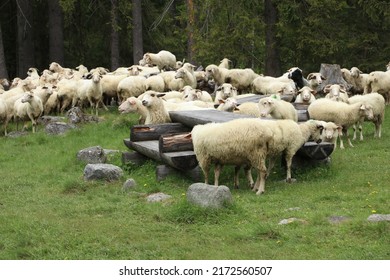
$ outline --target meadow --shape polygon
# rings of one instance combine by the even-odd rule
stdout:
[[[219,182],[230,187],[234,200],[234,204],[218,210],[204,209],[188,204],[186,200],[186,189],[195,181],[178,172],[170,174],[165,180],[157,181],[155,171],[158,163],[151,161],[139,166],[122,163],[120,153],[109,157],[109,162],[123,168],[125,175],[121,180],[114,182],[95,181],[91,182],[83,181],[84,164],[76,159],[77,152],[84,148],[99,145],[104,148],[128,151],[122,140],[129,137],[130,126],[137,123],[137,115],[119,115],[115,109],[108,112],[101,112],[103,122],[83,125],[78,129],[59,136],[47,135],[41,125],[36,133],[14,138],[0,136],[0,260],[102,260],[173,260],[230,259],[251,260],[261,259],[280,260],[390,260],[390,223],[366,221],[371,214],[390,214],[390,118],[385,118],[381,139],[373,139],[374,127],[372,123],[364,123],[364,142],[354,141],[355,148],[347,146],[345,150],[336,149],[332,154],[330,164],[312,165],[294,168],[293,175],[298,181],[290,185],[283,182],[285,174],[281,167],[275,169],[266,183],[266,192],[258,197],[246,187],[243,174],[240,189],[233,189],[233,167],[225,167]],[[173,197],[162,203],[146,203],[146,195],[161,191]],[[138,184],[132,192],[123,190],[123,181],[132,177]],[[279,225],[280,220],[296,217],[295,222]]]

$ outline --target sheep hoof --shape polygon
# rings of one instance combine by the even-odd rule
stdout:
[[[259,195],[258,196],[262,194],[263,193],[265,192],[263,191],[259,191],[255,193],[257,194],[255,195]]]

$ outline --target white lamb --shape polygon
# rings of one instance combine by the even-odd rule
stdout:
[[[311,104],[316,98],[314,94],[317,92],[310,87],[306,86],[305,86],[299,90],[298,93],[298,94],[295,100],[295,103],[307,104]]]
[[[255,117],[261,118],[260,110],[258,104],[254,102],[245,102],[237,106],[233,112],[239,114],[243,114]]]
[[[171,90],[180,90],[185,86],[188,85],[192,87],[192,88],[196,88],[197,84],[196,78],[192,70],[192,74],[191,71],[183,67],[179,69],[178,69],[175,76],[175,80],[180,79],[178,80],[182,80],[182,83],[180,83],[184,86],[180,86],[179,87],[175,89],[171,87],[170,86]]]
[[[165,88],[165,83],[163,77],[159,75],[151,75],[147,77],[144,83],[145,83],[145,89],[146,91],[151,90],[158,92],[164,92]]]
[[[34,95],[32,92],[27,92],[22,98],[15,101],[14,106],[14,116],[16,120],[20,120],[25,121],[30,120],[32,124],[32,132],[35,133],[36,131],[37,122],[38,118],[42,115],[43,111],[43,106],[42,101],[39,97]],[[28,127],[26,122],[22,129],[24,130]]]
[[[167,123],[171,122],[171,120],[168,112],[164,105],[164,100],[163,102],[162,98],[165,94],[152,91],[147,91],[143,96],[142,101],[142,105],[146,107],[147,111],[146,119],[145,120],[145,124],[152,124]]]
[[[323,127],[322,134],[321,132],[322,138],[321,136],[322,142],[330,143],[334,144],[334,149],[336,148],[337,144],[337,138],[342,136],[342,126],[336,124],[332,122],[318,121]]]
[[[88,101],[91,108],[92,108],[92,112],[95,110],[96,117],[98,115],[98,111],[99,105],[103,105],[106,110],[108,110],[103,102],[103,91],[101,83],[102,75],[97,71],[93,71],[95,72],[90,73],[86,76],[87,80],[80,80],[78,84],[77,95],[81,104],[85,101],[84,100]]]
[[[342,68],[341,71],[343,77],[346,82],[351,85],[350,92],[353,94],[366,94],[368,91],[368,78],[369,74],[364,73],[356,67],[353,67],[349,70],[345,68]]]
[[[230,64],[232,61],[227,58],[223,58],[220,62],[220,65],[219,63],[218,67],[223,68],[229,69],[230,68]]]
[[[207,66],[205,70],[205,80],[208,81],[212,79],[214,80],[216,87],[217,87],[225,83],[225,79],[229,69],[224,68],[222,67],[218,67],[218,66],[214,64],[211,64]]]
[[[372,92],[377,92],[384,96],[386,105],[390,104],[390,70],[385,71],[387,72],[379,71],[375,71],[370,73],[367,79],[367,88],[369,88],[372,90],[365,90],[365,93]]]
[[[330,99],[341,102],[348,103],[348,99],[349,97],[345,89],[342,85],[336,84],[329,84],[324,88],[325,98]]]
[[[288,94],[295,95],[296,89],[294,82],[290,79],[285,76],[276,77],[266,76],[257,76],[253,81],[251,85],[251,89],[253,93],[258,94],[270,95],[282,92],[284,94]]]
[[[0,96],[0,121],[3,122],[4,135],[7,136],[7,129],[8,123],[11,118],[11,117],[8,113],[8,107],[7,103],[1,95]]]
[[[149,53],[149,52],[144,54],[143,59],[146,64],[155,65],[157,66],[160,71],[163,70],[170,70],[175,69],[176,65],[176,56],[170,52],[165,50],[161,50],[160,52],[156,53]]]
[[[209,180],[209,170],[212,164],[216,164],[215,173],[215,179],[214,184],[218,186],[219,174],[222,165],[251,166],[257,170],[258,176],[255,185],[255,189],[264,189],[267,168],[265,163],[268,147],[268,143],[273,139],[273,132],[268,127],[265,122],[254,118],[252,119],[243,118],[221,123],[211,123],[194,126],[191,133],[194,149],[199,165],[203,172],[206,185]]]
[[[138,123],[140,124],[144,124],[147,116],[148,115],[148,111],[146,107],[142,104],[142,102],[139,98],[133,97],[129,97],[118,107],[118,111],[122,114],[133,113],[137,113],[139,114],[139,118]]]
[[[317,91],[318,88],[326,78],[320,73],[318,72],[314,72],[309,74],[308,75],[306,79],[307,80],[309,85],[308,86],[312,89],[316,91]]]
[[[373,113],[372,108],[370,108],[363,102],[359,102],[354,104],[350,104],[342,102],[339,102],[325,98],[320,98],[322,99],[318,99],[309,105],[308,110],[309,115],[312,119],[325,121],[328,122],[332,122],[343,127],[343,133],[347,138],[349,145],[353,147],[348,134],[348,128],[353,125],[365,118],[372,119],[373,117]],[[340,137],[340,148],[344,149],[342,137]]]
[[[373,117],[370,121],[374,123],[375,127],[375,132],[374,137],[381,138],[381,129],[384,118],[385,110],[385,100],[383,96],[377,93],[372,93],[364,95],[355,95],[349,98],[349,103],[352,104],[359,102],[363,102],[372,108],[373,112]],[[360,134],[360,140],[363,141],[362,123],[360,122],[358,123]],[[357,139],[356,138],[356,127],[354,124],[354,133],[353,140]]]
[[[258,104],[261,116],[266,118],[269,114],[272,118],[277,119],[290,119],[296,122],[298,121],[298,114],[294,106],[290,103],[283,100],[279,100],[275,98],[271,97],[266,97],[259,100]]]
[[[229,97],[225,99],[220,99],[219,102],[219,106],[218,104],[217,110],[221,111],[230,112],[235,112],[233,111],[237,109],[237,99],[233,97]]]
[[[142,76],[130,76],[121,80],[118,84],[117,91],[119,104],[123,101],[129,97],[133,96],[137,97],[146,91],[145,86],[145,84],[146,78]]]
[[[251,68],[246,68],[244,69],[229,69],[226,74],[225,77],[225,82],[228,83],[232,84],[237,90],[240,93],[250,92],[251,87],[252,83],[259,75],[254,72]]]
[[[220,100],[225,100],[230,97],[236,98],[238,94],[237,91],[237,89],[235,87],[228,83],[224,83],[218,87],[215,95],[214,102],[215,104],[219,104],[220,102]]]
[[[102,89],[104,98],[107,100],[111,100],[112,98],[117,99],[118,95],[118,86],[119,82],[129,76],[128,75],[128,74],[121,74],[114,75],[116,74],[108,73],[110,74],[103,75],[101,81]]]
[[[183,100],[186,101],[192,101],[199,100],[207,102],[213,102],[213,100],[211,96],[208,92],[195,89],[190,86],[184,86],[181,91],[183,92]]]

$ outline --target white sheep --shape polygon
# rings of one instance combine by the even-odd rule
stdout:
[[[143,59],[146,64],[152,65],[156,65],[160,71],[163,70],[168,70],[175,69],[176,65],[176,56],[170,52],[165,50],[161,50],[160,52],[156,53],[151,53],[149,52],[144,54]]]
[[[308,112],[311,119],[320,120],[328,122],[332,122],[343,127],[343,133],[346,137],[350,146],[353,147],[348,132],[348,128],[353,125],[365,118],[372,119],[373,117],[373,113],[372,108],[370,108],[363,102],[359,102],[354,104],[350,104],[342,102],[339,102],[325,98],[321,98],[316,100],[308,106]],[[344,149],[342,137],[340,137],[340,148]]]
[[[353,94],[366,94],[368,91],[368,78],[369,74],[364,73],[356,67],[353,67],[349,70],[343,67],[341,70],[342,75],[343,79],[352,87],[348,90]]]
[[[109,109],[104,105],[103,100],[103,91],[101,83],[102,75],[97,71],[93,71],[95,72],[90,73],[86,76],[87,80],[80,80],[78,86],[77,91],[77,95],[79,99],[80,104],[83,104],[84,101],[88,101],[93,113],[94,109],[97,117],[98,113],[98,109],[100,104],[107,110]]]
[[[36,131],[37,122],[38,118],[42,115],[43,111],[43,106],[42,101],[39,97],[34,95],[32,92],[29,92],[25,94],[24,93],[23,97],[15,101],[14,106],[14,119],[19,120],[25,121],[30,120],[32,124],[32,132],[35,133]],[[26,122],[22,129],[24,130],[28,127]]]
[[[252,92],[256,94],[260,94],[269,95],[279,93],[281,89],[284,95],[285,94],[290,94],[295,95],[296,89],[294,82],[285,75],[279,77],[265,76],[259,76],[255,78],[252,82],[251,87]]]
[[[0,121],[3,122],[4,135],[7,136],[7,129],[8,123],[11,118],[11,117],[8,112],[8,107],[7,103],[1,95],[0,96]]]
[[[259,107],[257,103],[253,102],[245,102],[237,106],[233,112],[238,114],[242,114],[249,115],[251,116],[260,118],[261,116]]]
[[[330,99],[341,102],[348,103],[348,99],[349,97],[345,89],[342,85],[336,84],[327,84],[323,90],[326,95],[325,94],[325,98]]]
[[[138,119],[139,124],[144,124],[147,116],[148,112],[147,108],[143,105],[141,100],[138,98],[134,97],[130,97],[123,101],[122,104],[118,107],[118,111],[122,114],[133,113],[138,113],[139,115],[139,121]]]
[[[316,99],[315,95],[316,91],[311,88],[312,87],[305,86],[299,90],[298,93],[298,94],[295,100],[295,103],[310,104]]]
[[[164,100],[163,102],[162,97],[166,94],[162,93],[158,93],[153,91],[146,91],[142,98],[142,105],[146,107],[147,111],[146,119],[145,120],[145,124],[152,124],[167,123],[171,122],[171,120],[168,112],[164,105]]]
[[[78,100],[78,96],[77,92],[79,87],[79,80],[73,79],[61,79],[57,84],[57,89],[58,91],[57,96],[61,113],[62,113],[71,106],[72,107],[76,106]]]
[[[387,72],[379,71],[375,71],[370,73],[367,78],[367,86],[364,92],[366,93],[373,92],[377,92],[384,96],[386,105],[390,105],[390,70],[385,71]],[[370,88],[372,90],[367,90]]]
[[[315,142],[321,142],[321,134],[323,127],[321,122],[310,120],[299,124],[292,120],[264,120],[273,133],[272,140],[268,143],[267,158],[269,158],[269,163],[267,173],[269,175],[276,162],[276,158],[283,154],[286,164],[286,182],[290,183],[293,181],[291,173],[292,158],[301,147],[310,139]],[[256,190],[258,195],[264,192],[264,188]],[[255,187],[254,191],[256,191]]]
[[[117,91],[119,82],[127,77],[128,77],[128,73],[124,74],[117,74],[109,73],[107,74],[102,76],[101,82],[104,100],[105,99],[107,103],[107,101],[113,99],[111,98],[117,99],[118,97],[118,93]]]
[[[257,170],[258,176],[255,184],[255,188],[264,189],[266,174],[267,171],[265,162],[267,154],[268,144],[273,139],[273,132],[270,130],[265,122],[255,118],[251,119],[243,118],[221,123],[211,123],[194,126],[191,133],[195,154],[204,175],[206,185],[209,180],[209,170],[212,164],[217,164],[214,170],[215,176],[214,184],[218,187],[219,173],[222,165],[251,166]]]
[[[142,76],[130,76],[121,80],[118,84],[117,91],[119,104],[123,101],[129,97],[133,96],[137,97],[146,91],[145,86],[145,84],[146,78]]]
[[[225,82],[231,84],[236,88],[239,93],[249,92],[251,87],[252,83],[259,75],[254,72],[251,68],[247,68],[243,69],[228,69],[228,70],[225,76]]]
[[[44,107],[49,98],[52,94],[53,93],[53,89],[57,88],[55,86],[53,87],[51,85],[47,85],[43,86],[39,86],[32,90],[31,91],[32,93],[40,98]]]
[[[159,75],[151,75],[147,77],[144,83],[145,85],[145,90],[152,90],[158,92],[164,92],[165,88],[165,83],[163,77]]]
[[[366,106],[371,106],[373,113],[373,117],[370,121],[374,123],[375,127],[375,132],[374,137],[381,138],[381,129],[384,118],[385,110],[385,100],[383,96],[377,93],[371,93],[364,95],[355,95],[349,98],[349,103],[352,104],[359,102],[365,102]],[[363,141],[362,123],[360,122],[358,123],[360,134],[360,140]],[[356,127],[354,124],[354,133],[353,140],[357,139],[356,138]]]
[[[195,89],[190,86],[186,85],[188,86],[184,86],[181,91],[183,92],[183,100],[185,101],[189,101],[200,100],[206,102],[213,102],[213,100],[211,96],[208,92]]]
[[[193,73],[194,71],[191,72],[191,71],[183,67],[179,69],[178,69],[175,76],[175,80],[174,81],[178,79],[183,81],[182,82],[180,85],[182,85],[175,89],[170,86],[170,89],[173,90],[181,90],[184,86],[188,85],[192,87],[192,88],[196,88],[197,84],[196,78],[194,74]]]
[[[323,129],[321,135],[322,142],[326,143],[330,143],[334,145],[334,149],[336,148],[337,144],[337,139],[342,136],[342,126],[336,124],[332,122],[318,121],[323,127]]]
[[[238,94],[237,91],[237,90],[234,86],[229,83],[224,83],[218,87],[215,95],[214,102],[215,104],[219,104],[220,102],[220,100],[224,100],[230,97],[236,98]]]
[[[229,69],[230,68],[230,64],[232,61],[227,58],[223,58],[220,62],[220,65],[219,63],[218,67],[223,68]]]
[[[318,88],[326,78],[320,73],[318,72],[314,72],[309,74],[308,75],[306,79],[308,82],[308,86],[312,89],[316,91],[317,91]]]
[[[272,118],[277,119],[290,119],[296,122],[298,121],[298,114],[294,106],[290,103],[283,100],[279,100],[275,98],[271,97],[264,97],[266,98],[261,98],[258,103],[259,108],[261,116],[266,118],[269,114]]]
[[[59,80],[63,78],[71,78],[73,75],[73,70],[69,68],[65,68],[60,65],[60,64],[56,62],[52,62],[49,66],[49,70],[53,72],[57,73],[58,77],[56,78]]]
[[[229,97],[225,99],[220,99],[219,102],[219,106],[218,104],[217,110],[221,111],[230,112],[235,112],[233,111],[237,109],[237,99],[233,97]]]
[[[229,69],[224,68],[222,67],[218,67],[218,66],[214,64],[211,64],[207,66],[205,70],[205,80],[208,81],[212,79],[214,80],[216,88],[217,87],[218,87],[224,83],[225,83],[225,79]]]

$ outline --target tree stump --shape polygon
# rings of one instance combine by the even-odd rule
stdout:
[[[351,85],[345,81],[342,75],[340,65],[336,64],[321,64],[320,72],[326,79],[322,84],[318,86],[318,90],[317,94],[319,94],[323,97],[325,95],[323,91],[325,87],[329,84],[338,84],[344,86],[347,91],[353,86]]]

